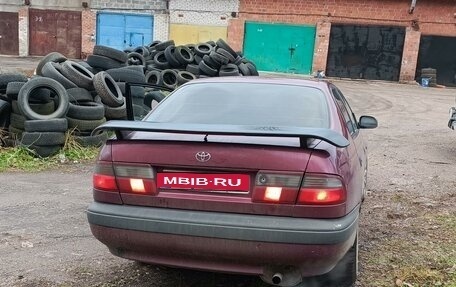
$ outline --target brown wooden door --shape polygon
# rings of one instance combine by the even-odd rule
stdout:
[[[70,58],[81,58],[81,12],[75,11],[40,10],[34,9],[30,9],[29,19],[30,31],[30,55],[41,56],[45,55],[51,52],[59,52]]]
[[[9,55],[18,55],[19,51],[18,22],[18,13],[8,12],[0,12],[0,54]]]

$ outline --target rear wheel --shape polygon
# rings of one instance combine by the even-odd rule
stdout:
[[[348,251],[345,255],[331,271],[321,276],[318,276],[317,278],[319,285],[317,286],[351,287],[354,287],[359,269],[359,253],[358,234],[353,245]]]

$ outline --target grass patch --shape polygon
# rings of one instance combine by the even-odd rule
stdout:
[[[67,165],[73,163],[89,162],[95,160],[99,152],[99,147],[83,147],[75,141],[71,133],[67,133],[65,144],[62,148],[56,155],[46,158],[42,158],[36,155],[32,150],[22,146],[12,147],[4,148],[6,147],[0,147],[0,172],[19,170],[22,171],[39,171],[58,167],[62,165]]]

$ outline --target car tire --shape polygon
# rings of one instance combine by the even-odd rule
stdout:
[[[19,129],[24,130],[24,124],[26,120],[27,119],[23,116],[19,114],[13,113],[11,113],[10,116],[10,125],[14,127],[15,128]]]
[[[215,51],[218,53],[222,55],[228,59],[229,63],[233,63],[235,62],[235,58],[231,53],[226,50],[222,48],[219,48]]]
[[[60,53],[56,52],[51,52],[42,58],[38,64],[36,70],[36,74],[42,76],[43,76],[42,71],[43,68],[45,64],[49,62],[60,63],[64,62],[68,59],[65,56]]]
[[[212,50],[213,50],[213,46],[207,43],[200,43],[195,46],[195,54],[201,57],[202,57],[205,55],[209,55]]]
[[[217,69],[210,67],[204,60],[199,63],[199,69],[205,74],[209,76],[216,76],[218,72]]]
[[[26,120],[24,124],[24,130],[27,132],[59,132],[63,133],[67,131],[68,129],[68,122],[66,118],[56,118],[58,119],[40,120]]]
[[[186,72],[187,71],[195,75],[199,75],[200,74],[200,70],[198,65],[192,64],[188,64],[186,68]]]
[[[94,80],[93,81],[95,89],[100,97],[103,103],[104,104],[112,107],[116,107],[121,106],[124,102],[124,98],[122,93],[120,89],[115,81],[108,73],[104,72],[100,72],[94,76]]]
[[[320,286],[329,286],[346,287],[350,287],[354,286],[357,278],[359,265],[359,247],[358,236],[357,236],[353,245],[348,251],[345,255],[331,271],[327,273],[316,278]]]
[[[21,144],[27,146],[35,145],[42,146],[46,146],[63,145],[65,142],[65,133],[61,132],[23,132],[22,135]]]
[[[98,120],[104,118],[105,111],[103,105],[99,103],[93,102],[83,102],[76,104],[77,103],[73,103],[69,102],[69,108],[67,114],[68,117],[84,120]]]
[[[170,69],[166,69],[161,72],[161,76],[163,81],[163,85],[168,88],[173,89],[177,86],[178,82],[177,81],[177,74],[174,70]]]
[[[244,63],[240,63],[238,66],[239,70],[241,74],[241,75],[246,76],[250,76],[251,74],[250,70],[246,64]]]
[[[89,55],[87,58],[87,63],[92,67],[98,69],[105,70],[119,68],[124,67],[127,65],[125,64],[120,62],[112,59],[111,58],[99,55]]]
[[[25,83],[26,82],[9,82],[7,85],[6,90],[6,94],[9,100],[16,100],[20,90]]]
[[[224,76],[238,76],[240,75],[239,72],[238,66],[237,66],[233,64],[228,64],[221,67],[219,72],[219,76],[223,77]]]
[[[196,76],[193,74],[189,72],[185,71],[179,71],[177,75],[177,79],[178,85],[181,85],[190,81],[196,79]]]
[[[144,66],[146,65],[146,61],[143,55],[139,53],[135,52],[132,52],[127,55],[128,58],[127,63],[129,65],[135,65]]]
[[[164,51],[167,47],[171,45],[175,45],[175,44],[174,40],[168,40],[170,41],[165,41],[155,44],[154,47],[157,51]]]
[[[221,48],[228,52],[229,53],[235,58],[238,56],[236,52],[222,39],[220,39],[216,41],[216,43],[217,47]]]
[[[174,45],[170,45],[165,49],[164,54],[167,61],[171,66],[172,67],[177,68],[181,66],[181,64],[176,58],[174,54],[175,54],[175,47]]]
[[[187,47],[185,46],[179,46],[175,48],[175,52],[174,55],[176,59],[180,64],[184,66],[193,62],[194,60],[193,52]]]
[[[85,147],[98,147],[104,144],[108,138],[108,134],[106,132],[102,132],[102,133],[96,135],[82,136],[74,136],[74,140],[82,146]]]
[[[93,54],[96,55],[107,57],[117,61],[121,63],[126,63],[127,59],[127,54],[123,51],[118,50],[110,47],[100,45],[96,45],[93,50]]]
[[[81,65],[75,62],[71,61],[67,61],[62,64],[62,72],[66,78],[67,78],[79,87],[84,88],[88,90],[92,90],[93,88],[93,80],[94,74],[87,69]]]
[[[52,79],[62,84],[65,89],[75,88],[78,86],[77,85],[63,75],[61,64],[52,62],[47,62],[44,66],[42,70],[43,77],[51,78]]]
[[[164,51],[160,51],[155,55],[153,59],[156,66],[160,69],[166,69],[170,68],[170,65],[167,60],[165,56]]]
[[[69,130],[70,129],[75,129],[81,132],[90,131],[92,131],[97,127],[106,122],[106,118],[104,116],[102,119],[94,120],[86,120],[78,119],[67,117]]]
[[[0,100],[0,129],[5,129],[10,123],[11,105],[9,102],[2,100]]]
[[[46,146],[34,145],[30,145],[32,146],[27,146],[25,147],[32,151],[35,155],[37,155],[42,158],[46,158],[52,156],[56,154],[61,150],[62,146],[63,145],[54,145]]]
[[[161,74],[161,72],[157,70],[152,70],[154,71],[149,71],[146,76],[146,82],[150,84],[157,85],[161,85],[163,82]]]
[[[18,96],[18,100],[17,102],[19,110],[27,119],[34,120],[45,119],[60,118],[65,116],[68,110],[69,106],[69,102],[68,95],[64,87],[59,83],[55,80],[43,77],[37,77],[39,78],[34,78],[29,81],[22,87]],[[58,105],[56,109],[51,113],[47,114],[42,114],[38,113],[31,108],[29,101],[32,91],[39,88],[45,88],[51,90],[58,98]]]
[[[110,120],[113,119],[126,119],[127,115],[126,105],[126,101],[124,101],[123,105],[122,105],[118,107],[114,107],[106,106],[105,104],[105,115],[106,119]]]
[[[119,68],[117,69],[112,69],[105,71],[117,82],[127,82],[140,83],[144,83],[146,82],[146,78],[143,72],[132,68],[135,66],[130,67]]]
[[[152,102],[155,101],[159,103],[160,102],[167,97],[166,96],[166,95],[159,91],[153,91],[146,94],[144,100],[144,105],[145,105],[150,108],[152,108]]]

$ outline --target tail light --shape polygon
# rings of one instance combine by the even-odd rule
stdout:
[[[255,186],[252,197],[252,202],[260,202],[286,204],[313,205],[333,205],[345,202],[346,198],[346,191],[342,181],[339,177],[330,175],[310,174],[303,177],[301,173],[286,173],[264,172],[259,172],[256,177],[255,182]]]
[[[256,177],[255,182],[255,187],[253,192],[252,199],[255,202],[263,202],[289,204],[294,204],[296,200],[298,194],[302,176],[302,173],[288,174],[269,172],[259,172]]]
[[[96,167],[93,177],[93,185],[94,189],[125,193],[147,194],[149,195],[156,194],[156,187],[154,171],[150,165],[142,164],[116,164],[99,162]]]
[[[346,198],[346,190],[342,181],[340,177],[328,175],[306,175],[303,180],[300,190],[298,199],[297,204],[304,205],[332,205],[339,204],[345,202]]]

